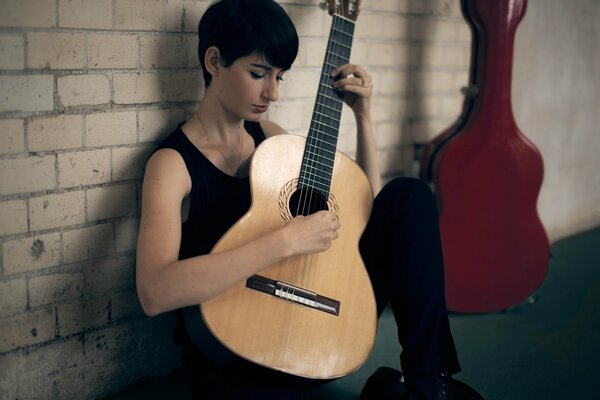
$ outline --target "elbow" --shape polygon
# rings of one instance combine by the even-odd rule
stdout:
[[[147,316],[152,317],[159,315],[161,312],[158,305],[150,296],[144,295],[138,291],[138,298],[140,302],[143,311]]]
[[[137,286],[137,292],[139,301],[143,311],[147,316],[152,317],[156,316],[162,313],[162,311],[156,297],[157,296],[153,296],[154,290],[148,287],[149,285],[141,283],[138,279]]]

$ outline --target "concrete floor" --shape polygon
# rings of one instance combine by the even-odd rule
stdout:
[[[600,227],[553,244],[548,276],[539,291],[532,296],[531,301],[504,312],[478,315],[450,315],[450,322],[463,369],[456,377],[477,389],[487,400],[572,399],[582,400],[598,398],[597,384],[600,368],[600,314],[597,310],[600,303]],[[307,399],[322,400],[348,400],[357,399],[365,379],[381,365],[397,367],[400,348],[396,340],[392,314],[388,309],[380,320],[376,345],[367,363],[356,373],[323,386],[307,394]],[[190,394],[181,375],[176,374],[139,385],[117,396],[112,400],[162,399],[179,400],[190,399]]]

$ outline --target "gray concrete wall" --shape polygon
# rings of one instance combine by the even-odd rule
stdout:
[[[513,107],[516,120],[522,132],[538,146],[544,159],[545,174],[538,204],[539,213],[551,239],[555,240],[600,224],[600,107],[600,7],[600,0],[530,0],[524,19],[517,30],[513,75]]]

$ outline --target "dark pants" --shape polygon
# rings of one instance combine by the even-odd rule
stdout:
[[[379,315],[390,302],[397,324],[399,341],[403,350],[400,358],[403,371],[407,379],[444,372],[457,373],[460,369],[449,325],[445,301],[443,259],[439,231],[438,213],[433,195],[425,183],[414,178],[398,178],[387,184],[376,197],[369,222],[360,242],[360,249],[374,288]],[[188,365],[195,399],[278,399],[295,398],[304,390],[324,382],[300,378],[270,370],[241,360],[227,367],[217,367],[206,360],[199,362],[202,356],[189,344],[184,346],[184,364]]]

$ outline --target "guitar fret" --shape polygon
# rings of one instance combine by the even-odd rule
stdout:
[[[315,114],[320,115],[322,115],[326,117],[339,120],[342,113],[342,110],[332,107],[329,106],[329,104],[321,103],[318,104],[322,107],[321,108],[320,110],[315,110]],[[329,112],[329,114],[326,113]]]
[[[314,130],[327,136],[336,138],[337,136],[335,133],[335,132],[337,129],[337,127],[331,126],[325,123],[321,122],[315,120],[314,123],[317,124],[322,125],[327,128],[334,130],[334,133],[329,133],[320,130],[316,128],[314,128]]]
[[[330,178],[332,175],[332,169],[333,169],[331,165],[315,161],[315,163],[325,167],[329,169],[329,172],[328,170],[324,170],[319,167],[312,165],[307,165],[306,168],[311,169],[312,169],[321,173],[327,174],[329,176],[326,178]],[[316,174],[316,176],[323,177],[317,174]]]
[[[334,15],[321,75],[311,123],[307,138],[306,146],[300,174],[300,184],[305,184],[324,191],[325,196],[329,193],[333,171],[333,165],[336,154],[336,148],[343,105],[344,93],[336,90],[332,87],[333,79],[330,73],[339,66],[345,64],[349,61],[354,28],[354,23]]]
[[[298,183],[303,187],[312,187],[313,189],[317,189],[325,194],[327,194],[329,190],[329,184],[326,182],[321,182],[310,179],[305,179],[302,181]]]
[[[312,147],[317,148],[332,155],[335,155],[335,150],[330,150],[325,148],[321,148],[316,146],[313,143]],[[307,152],[308,154],[322,157],[327,157],[323,155],[309,149],[307,149]]]

